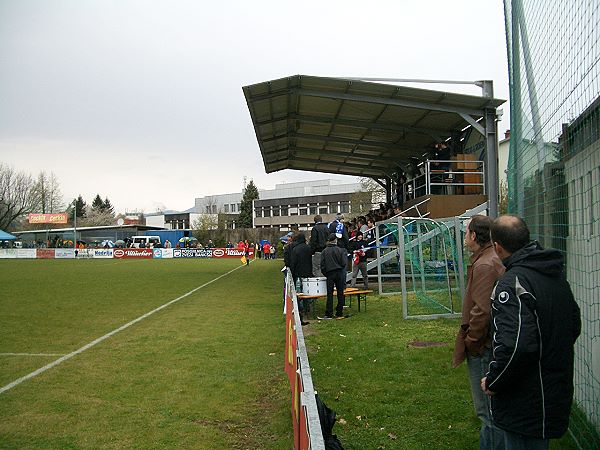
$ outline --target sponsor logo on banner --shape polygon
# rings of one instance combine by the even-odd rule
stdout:
[[[173,258],[212,258],[213,253],[213,249],[195,249],[175,249],[173,252]]]
[[[215,257],[219,258],[224,256],[225,254],[225,253],[224,249],[220,248],[218,248],[213,250],[213,257]]]
[[[170,248],[162,248],[161,251],[162,255],[162,259],[169,258],[173,258],[173,255],[174,249]]]
[[[17,249],[17,258],[36,258],[36,249]]]
[[[93,250],[94,249],[77,249],[76,252],[76,258],[80,259],[93,258],[94,255]]]
[[[55,250],[53,249],[36,249],[36,258],[43,259],[54,259],[55,257]]]
[[[74,250],[75,249],[69,248],[58,248],[60,249],[55,249],[55,258],[60,259],[70,259],[75,257]]]
[[[162,249],[158,248],[160,249],[154,249],[153,254],[153,258],[163,259],[162,258]]]
[[[153,258],[153,249],[142,249],[130,248],[128,249],[119,249],[113,250],[113,256],[116,258]]]
[[[68,216],[66,213],[46,214],[30,213],[28,217],[28,223],[33,224],[41,223],[66,224],[68,221]]]
[[[113,249],[93,249],[93,258],[113,258]]]
[[[13,259],[17,258],[17,254],[16,249],[0,249],[0,259]]]

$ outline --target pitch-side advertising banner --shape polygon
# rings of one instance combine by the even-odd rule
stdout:
[[[0,259],[13,259],[17,258],[17,253],[16,249],[0,249]]]
[[[55,257],[55,249],[38,248],[37,250],[36,248],[36,258],[41,259],[54,259]]]
[[[48,214],[44,214],[30,213],[28,217],[28,222],[31,224],[45,223],[56,224],[67,224],[68,220],[68,213]]]
[[[99,259],[106,258],[113,258],[113,249],[93,249],[93,258],[101,258]]]
[[[153,258],[153,249],[145,249],[127,248],[123,249],[117,248],[119,249],[113,249],[113,258]]]
[[[60,259],[71,259],[75,257],[74,249],[72,248],[57,248],[59,249],[55,249],[55,258]]]
[[[173,249],[173,257],[176,258],[240,258],[244,255],[244,251],[239,249],[231,248],[186,248],[184,249]],[[249,256],[253,258],[253,251],[250,251]]]
[[[17,249],[17,258],[36,258],[36,249]]]

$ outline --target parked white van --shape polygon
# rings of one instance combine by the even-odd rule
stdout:
[[[152,248],[161,246],[161,241],[160,236],[132,236],[132,241],[131,248]]]

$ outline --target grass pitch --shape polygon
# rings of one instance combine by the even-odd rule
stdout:
[[[291,448],[292,441],[288,384],[283,372],[284,324],[282,319],[280,262],[261,261],[246,268],[234,260],[24,260],[0,261],[0,387],[5,385],[79,348],[154,309],[233,269],[238,269],[53,368],[0,394],[0,448],[193,448],[204,449],[253,448],[276,449]]]
[[[59,355],[67,354],[174,299],[236,268],[233,272],[41,374],[0,394],[0,449],[29,449],[292,449],[289,384],[283,369],[284,333],[281,261],[256,261],[249,267],[241,267],[239,260],[52,260],[0,260],[0,388],[57,359]],[[478,422],[473,413],[465,365],[454,370],[449,367],[458,320],[403,320],[400,298],[371,296],[366,311],[358,312],[354,301],[349,320],[316,322],[304,327],[314,384],[324,401],[339,414],[334,430],[347,450],[394,449],[478,449]],[[551,444],[552,450],[576,448],[568,436]],[[445,345],[415,349],[407,344],[414,341],[438,341]],[[323,300],[316,305],[319,316],[325,311]]]

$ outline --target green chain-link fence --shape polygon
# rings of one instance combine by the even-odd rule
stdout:
[[[511,107],[511,132],[508,171],[509,193],[509,211],[525,218],[535,238],[544,246],[558,248],[564,253],[567,266],[567,275],[582,313],[582,333],[576,344],[575,383],[575,404],[571,420],[570,432],[580,448],[600,448],[600,282],[600,2],[596,0],[504,0],[507,37]]]

